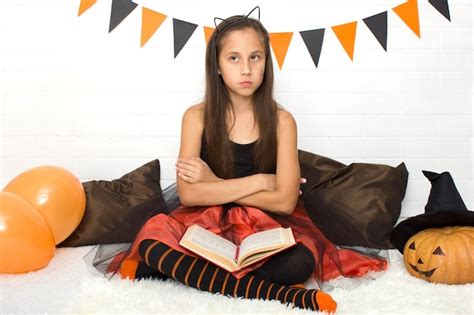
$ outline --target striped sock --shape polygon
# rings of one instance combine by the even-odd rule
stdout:
[[[337,305],[328,294],[318,290],[309,290],[302,288],[286,286],[266,281],[258,278],[252,275],[247,275],[239,279],[235,278],[232,274],[221,268],[205,260],[189,256],[173,249],[166,245],[154,240],[145,240],[140,243],[139,252],[142,258],[147,265],[172,278],[188,286],[214,293],[218,293],[235,297],[254,298],[269,300],[278,300],[285,304],[290,302],[295,306],[306,309],[334,312]]]

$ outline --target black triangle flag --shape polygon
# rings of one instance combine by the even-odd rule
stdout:
[[[137,7],[137,4],[132,2],[131,0],[112,0],[112,5],[110,21],[109,28],[109,33],[113,30]]]
[[[441,13],[444,17],[450,21],[450,15],[448,1],[446,0],[429,0],[428,2]]]
[[[301,35],[306,46],[316,67],[318,67],[319,60],[321,52],[324,36],[325,29],[325,28],[305,31],[300,31],[300,35]]]
[[[381,44],[385,51],[387,51],[387,11],[368,17],[364,19],[363,20],[367,26],[374,35],[380,44]]]
[[[191,36],[198,25],[184,21],[176,19],[173,18],[174,45],[174,59],[177,56]]]

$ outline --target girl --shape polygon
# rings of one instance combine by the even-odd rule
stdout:
[[[180,152],[176,166],[179,195],[182,206],[167,215],[160,214],[148,220],[136,238],[128,255],[119,269],[123,277],[138,278],[147,276],[170,277],[187,285],[206,291],[238,297],[270,299],[292,304],[300,308],[333,312],[337,305],[328,294],[318,290],[306,290],[301,284],[313,275],[322,281],[341,275],[360,275],[369,270],[382,270],[386,261],[372,259],[347,250],[337,250],[313,224],[302,207],[297,207],[300,179],[300,173],[297,148],[297,132],[295,120],[290,113],[279,107],[273,98],[273,68],[268,33],[258,20],[238,15],[222,21],[211,36],[206,53],[206,89],[204,101],[189,108],[183,116]],[[193,224],[198,224],[238,244],[246,236],[255,232],[281,226],[291,226],[298,245],[253,265],[232,274],[196,256],[178,244],[186,229]]]

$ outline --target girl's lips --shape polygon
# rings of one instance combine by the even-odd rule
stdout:
[[[242,81],[244,82],[240,82],[239,84],[244,87],[248,87],[252,86],[253,83],[250,81]]]

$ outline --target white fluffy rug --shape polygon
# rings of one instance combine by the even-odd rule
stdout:
[[[233,299],[196,290],[171,281],[149,280],[134,282],[126,280],[115,279],[108,281],[100,275],[90,270],[82,260],[83,255],[89,251],[91,247],[59,248],[49,266],[37,272],[15,275],[0,275],[0,313],[145,313],[212,313],[216,314],[233,313],[278,313],[305,314],[310,313],[297,309],[293,309],[274,301]],[[329,292],[338,303],[338,314],[474,314],[474,284],[464,285],[449,285],[433,284],[411,277],[405,270],[401,261],[401,256],[395,251],[390,251],[391,265],[387,271],[377,274],[371,274],[363,279],[348,279],[340,278],[328,283],[331,287]]]

